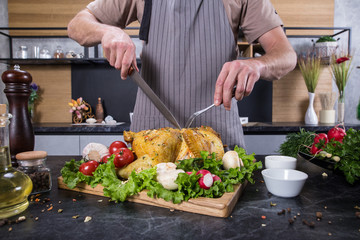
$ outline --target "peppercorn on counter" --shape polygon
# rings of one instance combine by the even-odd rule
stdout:
[[[339,176],[303,160],[298,158],[298,169],[307,173],[309,176],[300,195],[294,198],[281,198],[272,195],[268,192],[261,176],[261,171],[255,171],[255,184],[248,184],[243,194],[236,204],[232,213],[227,219],[219,218],[128,202],[118,203],[110,202],[108,198],[74,192],[57,188],[56,180],[64,163],[72,158],[68,156],[48,156],[47,165],[51,170],[53,187],[50,192],[31,196],[29,209],[20,214],[7,220],[0,220],[0,234],[3,239],[43,239],[47,238],[56,239],[120,239],[183,239],[187,238],[196,239],[223,239],[227,238],[242,239],[360,239],[360,185],[351,185],[346,182],[343,176]],[[256,156],[257,160],[263,161],[265,156]],[[82,157],[73,157],[79,159]]]

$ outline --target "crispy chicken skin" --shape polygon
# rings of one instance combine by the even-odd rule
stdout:
[[[177,129],[169,128],[165,128],[141,131],[136,133],[129,131],[124,131],[124,140],[132,145],[132,148],[138,158],[126,167],[119,169],[118,174],[123,178],[128,178],[133,170],[140,171],[152,167],[161,162],[173,162],[189,158],[200,157],[200,151],[207,151],[211,153],[216,152],[217,159],[221,159],[224,154],[224,148],[220,136],[210,127],[201,127],[197,128]]]

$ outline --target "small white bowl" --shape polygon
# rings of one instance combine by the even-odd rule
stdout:
[[[295,169],[296,167],[297,159],[293,157],[288,156],[276,155],[265,156],[265,168],[269,169],[273,168],[284,169]]]
[[[274,195],[281,197],[290,198],[299,195],[308,176],[306,173],[297,170],[289,169],[266,169],[261,172],[265,182],[266,188],[267,186],[268,191]]]
[[[88,118],[87,120],[86,118],[86,123],[91,124],[95,124],[97,120],[93,118]]]

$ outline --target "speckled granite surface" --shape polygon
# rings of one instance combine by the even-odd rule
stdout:
[[[48,157],[48,166],[52,169],[53,183],[52,192],[41,195],[39,203],[32,202],[27,210],[22,214],[28,218],[25,222],[0,227],[0,233],[1,239],[62,239],[187,239],[318,239],[360,239],[360,220],[355,215],[355,206],[360,206],[360,184],[352,186],[345,182],[342,176],[334,175],[326,170],[327,178],[321,177],[324,170],[303,160],[299,161],[298,169],[306,172],[309,176],[300,195],[294,198],[279,198],[268,193],[259,170],[255,175],[255,184],[248,184],[229,218],[218,218],[178,211],[172,211],[168,209],[127,202],[121,203],[109,202],[107,198],[58,189],[56,181],[60,168],[72,157]],[[315,223],[313,228],[303,224],[303,220]],[[321,212],[323,216],[321,220],[317,221],[316,212]],[[277,214],[288,207],[292,210],[281,215]],[[83,222],[86,216],[91,216],[92,220],[87,223]],[[296,215],[296,219],[293,224],[289,224],[288,220]],[[257,156],[257,160],[263,160],[264,156]],[[49,202],[41,203],[46,198],[50,198]],[[54,205],[53,209],[48,211],[50,204]],[[58,209],[63,209],[63,213],[58,213]],[[12,231],[7,231],[11,225]],[[71,217],[79,215],[76,219]],[[40,217],[36,222],[35,217]],[[277,205],[271,207],[271,203]]]

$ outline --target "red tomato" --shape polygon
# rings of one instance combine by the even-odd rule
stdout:
[[[99,165],[100,164],[96,161],[92,160],[91,161],[85,162],[80,165],[79,170],[79,171],[85,175],[89,176],[93,176],[93,173]]]
[[[116,152],[121,148],[127,148],[127,146],[124,142],[120,141],[115,141],[112,143],[111,144],[109,148],[109,151],[110,155]]]
[[[118,152],[115,153],[114,163],[115,167],[120,168],[124,167],[124,166],[129,164],[134,161],[134,155],[130,149],[126,148],[120,148]]]
[[[107,163],[109,158],[112,156],[109,154],[104,156],[103,156],[100,162],[103,163]]]

